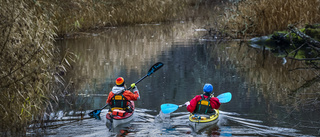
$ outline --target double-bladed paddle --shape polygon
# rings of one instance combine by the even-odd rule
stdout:
[[[186,104],[181,105],[171,104],[167,103],[169,104],[162,104],[161,107],[161,111],[165,114],[171,113],[178,109],[180,107],[186,106],[184,105]],[[219,99],[220,103],[226,103],[230,101],[232,97],[232,94],[230,92],[226,92],[226,93],[221,94],[216,97]]]
[[[136,82],[135,84],[137,84],[147,77],[151,75],[158,70],[164,65],[162,62],[158,62],[152,66],[149,70],[147,74]],[[89,113],[88,114],[88,115],[97,119],[100,119],[100,115],[101,111],[109,105],[110,104],[106,104],[106,105],[99,109],[97,109]],[[126,90],[130,90],[132,88],[131,86]]]

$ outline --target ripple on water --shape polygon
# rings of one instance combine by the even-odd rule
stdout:
[[[161,112],[156,115],[149,114],[155,112],[151,110],[137,108],[135,117],[133,121],[115,128],[111,131],[105,126],[106,120],[105,116],[108,110],[103,110],[101,113],[101,120],[93,119],[86,115],[81,121],[80,119],[79,112],[70,112],[65,114],[75,114],[73,115],[60,116],[63,112],[60,111],[54,116],[59,118],[48,123],[48,127],[45,133],[45,136],[53,137],[60,136],[81,136],[85,137],[116,136],[124,135],[129,136],[212,136],[216,135],[223,136],[306,136],[298,133],[299,130],[288,128],[263,126],[263,121],[243,118],[240,114],[220,111],[219,122],[215,125],[210,126],[196,133],[193,130],[189,125],[188,121],[189,113],[187,112],[177,112],[169,114],[165,114]],[[86,111],[86,113],[90,111]],[[53,114],[49,115],[53,116]]]

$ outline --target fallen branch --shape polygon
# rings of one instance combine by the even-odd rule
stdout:
[[[320,51],[320,42],[314,39],[302,32],[298,30],[298,29],[291,25],[288,26],[290,27],[288,27],[291,32],[294,33],[303,39],[312,46],[314,46],[312,47],[316,49],[314,50]]]
[[[299,59],[291,57],[287,57],[290,59],[301,61],[305,61],[314,60],[320,60],[320,56],[319,58],[309,58]]]

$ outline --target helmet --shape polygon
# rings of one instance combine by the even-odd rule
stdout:
[[[118,77],[120,78],[117,78],[115,82],[117,86],[121,87],[124,86],[125,82],[123,77]]]
[[[206,92],[211,93],[213,90],[213,86],[210,84],[205,84],[203,88],[203,91]]]

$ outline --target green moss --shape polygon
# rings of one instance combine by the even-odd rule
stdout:
[[[316,40],[320,41],[320,28],[314,28],[316,29],[312,28],[306,28],[305,30],[305,34],[315,39]]]
[[[269,38],[264,41],[267,43],[274,42]]]
[[[301,59],[305,58],[305,52],[303,50],[299,50],[296,55],[295,58],[297,59]],[[293,57],[295,53],[291,53],[289,56]],[[289,51],[290,52],[293,50]]]
[[[278,33],[283,34],[287,34],[289,32],[287,31],[275,31]]]
[[[311,56],[310,55],[310,54],[307,55],[307,51],[306,51],[305,47],[303,47],[296,53],[292,53],[291,52],[295,50],[296,50],[297,46],[301,45],[301,44],[305,43],[305,40],[294,33],[290,33],[287,31],[276,31],[271,35],[252,39],[251,44],[256,44],[262,46],[264,46],[271,50],[275,55],[275,56],[282,57],[287,56],[287,55],[283,54],[285,49],[285,53],[291,53],[288,57],[289,56],[293,57],[293,56],[298,59],[303,59]],[[300,31],[313,38],[319,41],[320,37],[320,25],[317,26],[310,26],[300,29]],[[280,48],[283,52],[278,53],[279,49]],[[308,53],[310,53],[310,51],[308,51]],[[318,53],[314,53],[315,55]]]
[[[291,33],[292,38],[295,40],[297,40],[297,42],[303,42],[304,41],[301,37],[294,33]],[[287,37],[288,38],[290,38],[289,34]]]

